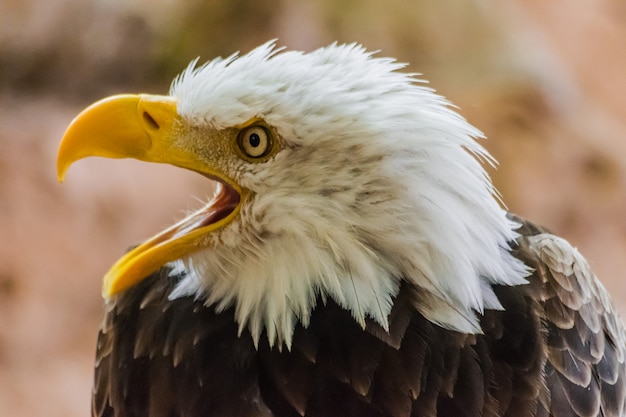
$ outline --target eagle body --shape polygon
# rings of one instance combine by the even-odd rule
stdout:
[[[105,417],[171,416],[381,416],[624,416],[626,392],[624,358],[624,333],[605,292],[582,259],[566,242],[525,221],[513,250],[516,257],[535,269],[525,286],[500,286],[494,289],[504,309],[486,311],[480,322],[484,334],[467,335],[437,326],[415,311],[409,286],[401,286],[390,315],[389,332],[370,320],[363,330],[347,311],[331,300],[317,304],[308,327],[296,326],[291,350],[272,348],[264,336],[256,347],[249,330],[239,334],[232,307],[220,313],[189,296],[171,301],[167,298],[181,277],[167,280],[168,270],[161,270],[109,303],[98,341],[92,416]]]
[[[169,96],[125,95],[109,97],[88,107],[70,124],[61,144],[57,163],[60,180],[73,162],[91,155],[173,164],[217,181],[216,193],[204,207],[127,252],[104,277],[105,314],[98,340],[92,413],[93,417],[304,416],[454,417],[555,416],[626,416],[625,331],[607,293],[582,256],[564,240],[504,210],[482,163],[496,163],[475,139],[483,135],[449,107],[448,103],[392,59],[375,57],[358,45],[333,45],[308,53],[280,50],[271,41],[244,55],[218,59],[198,67],[194,61],[174,82]]]

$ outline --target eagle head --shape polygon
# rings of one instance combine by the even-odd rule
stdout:
[[[509,253],[516,228],[499,205],[491,182],[481,163],[494,161],[475,139],[482,134],[451,109],[444,100],[392,59],[376,57],[357,44],[333,45],[310,52],[283,51],[271,41],[246,54],[211,61],[199,67],[195,61],[173,82],[169,96],[118,95],[97,102],[78,115],[67,129],[58,154],[58,173],[61,180],[70,164],[86,156],[130,157],[145,161],[168,163],[197,172],[218,182],[213,198],[202,208],[128,252],[108,272],[104,280],[104,296],[113,298],[168,263],[173,274],[184,275],[169,298],[192,296],[219,310],[233,307],[241,331],[248,329],[257,343],[264,330],[270,343],[290,346],[295,325],[307,326],[314,306],[330,298],[350,312],[361,326],[371,319],[385,329],[401,282],[412,285],[415,308],[431,321],[449,329],[470,333],[480,333],[477,312],[502,308],[491,286],[523,284],[527,269]]]

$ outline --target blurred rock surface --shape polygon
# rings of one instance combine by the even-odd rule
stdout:
[[[626,193],[626,55],[622,44],[626,36],[626,8],[616,0],[571,3],[564,0],[494,2],[461,0],[364,2],[353,0],[299,2],[256,0],[178,2],[171,0],[98,1],[62,0],[6,0],[0,4],[0,317],[0,416],[88,416],[95,340],[102,309],[100,295],[101,276],[126,248],[176,220],[209,194],[212,186],[203,179],[171,167],[93,159],[72,167],[63,186],[56,183],[55,166],[56,146],[67,124],[84,105],[108,93],[131,91],[166,92],[171,78],[198,54],[203,60],[250,48],[272,38],[280,38],[279,44],[308,50],[335,41],[355,41],[411,64],[409,70],[422,72],[434,87],[462,108],[460,112],[489,136],[485,144],[501,164],[492,174],[510,210],[547,226],[579,247],[611,292],[617,304],[626,312]]]

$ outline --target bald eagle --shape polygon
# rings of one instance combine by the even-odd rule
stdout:
[[[71,163],[88,156],[136,159],[170,164],[196,172],[218,183],[214,196],[202,208],[126,253],[104,277],[105,313],[98,339],[91,415],[99,417],[372,416],[499,416],[624,416],[626,407],[625,332],[607,293],[582,256],[564,240],[504,210],[483,165],[495,161],[476,141],[482,134],[451,109],[450,104],[392,59],[378,57],[355,44],[330,46],[307,53],[281,50],[271,41],[245,54],[216,59],[198,67],[195,61],[173,82],[169,96],[119,95],[100,100],[80,113],[67,128],[58,153],[58,174],[61,181]]]

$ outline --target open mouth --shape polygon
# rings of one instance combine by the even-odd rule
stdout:
[[[225,181],[218,180],[214,197],[207,205],[170,227],[149,239],[128,252],[114,264],[104,278],[103,295],[109,296],[122,291],[137,283],[169,262],[181,259],[202,248],[209,246],[211,241],[210,237],[211,233],[222,228],[232,221],[237,215],[241,206],[242,196],[236,189]]]
[[[171,228],[171,236],[163,236],[164,240],[177,238],[187,234],[194,230],[209,226],[215,224],[229,216],[239,205],[241,198],[239,194],[235,189],[225,182],[214,179],[217,183],[213,198],[201,209],[191,214]]]
[[[201,227],[206,226],[218,222],[233,212],[240,202],[240,196],[235,189],[226,183],[218,181],[216,187],[216,191],[213,199],[202,211],[206,210],[205,220],[198,226]]]

